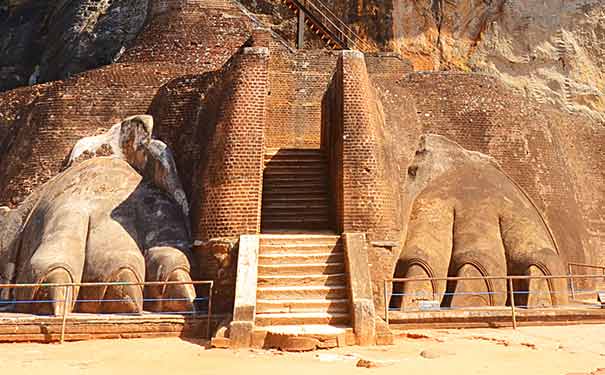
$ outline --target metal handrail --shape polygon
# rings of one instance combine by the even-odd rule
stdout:
[[[370,46],[324,4],[319,0],[286,0],[294,4],[300,11],[302,11],[311,17],[317,19],[318,27],[323,28],[329,34],[326,36],[337,39],[333,41],[337,43],[343,48],[346,48],[349,43],[355,48],[363,52],[363,48],[370,49]],[[319,17],[312,13],[311,12],[307,5],[311,6],[319,15]],[[317,3],[329,13],[330,17],[315,4]],[[327,29],[330,25],[337,32],[335,33]],[[336,34],[341,34],[339,35],[346,40],[341,40]],[[321,22],[321,18],[325,22]]]
[[[360,41],[363,46],[364,47],[369,49],[371,47],[359,36],[343,21],[335,14],[332,11],[332,10],[319,0],[303,0],[310,3],[321,14],[332,23],[335,28],[341,33],[350,41],[355,45],[358,43],[355,41]],[[314,3],[315,2],[322,6],[332,17],[338,23],[356,39],[353,39],[344,33],[344,31],[340,29],[338,25],[334,24],[334,21],[331,20],[320,11]]]
[[[529,293],[524,291],[514,291],[513,280],[541,280],[564,279],[568,280],[573,284],[573,279],[586,279],[590,280],[599,279],[603,279],[604,275],[550,275],[532,276],[526,275],[492,276],[479,276],[457,277],[421,277],[399,278],[392,278],[384,279],[383,287],[384,299],[384,311],[386,324],[389,324],[389,298],[387,285],[395,283],[427,281],[461,281],[476,280],[480,281],[493,280],[506,280],[508,285],[508,292],[510,299],[510,304],[512,324],[513,328],[517,328],[516,311],[517,306],[515,306],[514,295],[521,293]],[[605,271],[605,267],[590,265],[594,268],[601,268]],[[573,297],[574,291],[572,287],[571,292]],[[549,294],[554,293],[550,290]]]
[[[73,296],[73,288],[89,287],[94,286],[153,286],[182,285],[209,285],[208,297],[204,299],[208,301],[207,312],[207,335],[211,335],[210,331],[212,315],[212,301],[214,286],[214,281],[210,280],[202,280],[198,281],[168,281],[124,282],[108,282],[54,283],[14,283],[0,284],[0,289],[45,288],[65,288],[65,299],[59,300],[66,303],[81,302],[84,300],[70,300],[69,296]],[[66,325],[68,314],[67,305],[63,310],[60,339],[60,343],[64,343]],[[28,301],[28,303],[44,303],[53,302],[50,300],[37,300],[33,301]],[[86,302],[96,301],[101,302],[108,302],[105,300],[86,300]],[[156,300],[172,300],[170,299],[153,299]],[[12,301],[15,303],[18,301]]]
[[[605,279],[605,266],[590,264],[574,262],[567,262],[568,266],[569,276],[573,275],[573,268],[571,267],[579,267],[593,269],[598,269],[602,270],[603,276]],[[572,279],[571,281],[570,279],[570,287],[572,296],[575,300],[576,289],[575,291],[575,286]]]

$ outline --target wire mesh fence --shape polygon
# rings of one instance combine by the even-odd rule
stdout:
[[[387,324],[393,312],[402,314],[432,311],[473,311],[503,309],[509,309],[513,328],[517,327],[516,315],[519,309],[534,311],[548,309],[600,309],[605,307],[605,271],[603,274],[546,276],[491,276],[457,277],[417,277],[388,279],[384,281],[384,313]]]
[[[12,284],[0,284],[0,313],[28,313],[40,316],[54,316],[62,319],[61,327],[60,342],[64,342],[67,324],[70,318],[82,313],[109,314],[116,316],[178,315],[188,317],[205,318],[207,335],[211,332],[213,281],[209,280],[200,281],[120,282]],[[95,293],[101,297],[94,298]]]

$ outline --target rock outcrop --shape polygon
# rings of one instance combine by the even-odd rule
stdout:
[[[115,62],[124,50],[125,45],[135,38],[145,23],[150,5],[149,0],[123,0],[119,1],[97,0],[59,1],[9,0],[4,12],[0,11],[0,91],[16,87],[66,78],[77,73]]]

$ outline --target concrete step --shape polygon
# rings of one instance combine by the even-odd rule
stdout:
[[[287,286],[265,287],[261,287],[257,288],[257,299],[273,299],[277,300],[288,299],[342,299],[348,297],[346,285],[337,285],[335,286]]]
[[[304,325],[327,324],[348,324],[350,321],[349,313],[313,312],[311,313],[262,313],[256,314],[256,325],[261,326],[288,325]]]
[[[259,256],[259,265],[284,264],[304,264],[309,263],[313,264],[324,263],[340,263],[344,262],[344,253],[342,252],[336,253],[329,252],[325,253],[316,253],[312,254],[298,253],[284,253],[280,254],[274,253],[267,254],[262,252]]]
[[[257,285],[258,287],[281,286],[323,286],[346,285],[347,281],[347,277],[346,273],[338,273],[340,274],[320,275],[304,275],[296,276],[298,275],[276,276],[262,276],[258,278]]]
[[[260,236],[260,242],[261,248],[264,246],[281,246],[285,248],[296,247],[300,245],[309,246],[323,246],[330,245],[334,246],[338,244],[340,239],[340,235],[328,234],[269,234]]]
[[[289,264],[267,265],[258,265],[258,271],[259,277],[266,276],[276,276],[297,275],[301,276],[306,275],[322,275],[339,274],[345,272],[345,263],[306,263],[304,264]]]
[[[340,299],[306,299],[302,300],[298,299],[282,299],[278,300],[262,299],[258,299],[256,309],[257,313],[309,313],[313,312],[334,313],[348,313],[349,309],[349,300],[345,298]]]

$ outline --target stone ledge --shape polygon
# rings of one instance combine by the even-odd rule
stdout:
[[[460,311],[435,311],[413,312],[389,312],[389,328],[394,329],[439,328],[489,328],[512,327],[511,309],[494,307]],[[561,308],[531,309],[516,309],[517,326],[554,325],[597,324],[605,324],[605,309],[577,306],[579,307]]]
[[[203,339],[207,338],[208,317],[203,315],[194,317],[171,314],[145,314],[134,316],[124,316],[113,314],[70,314],[66,320],[65,341],[77,341],[97,339],[134,338],[169,337],[183,337]],[[62,317],[46,316],[39,316],[27,314],[3,313],[0,317],[0,342],[55,342],[60,340]],[[212,329],[222,317],[218,316],[212,316],[210,324]]]

